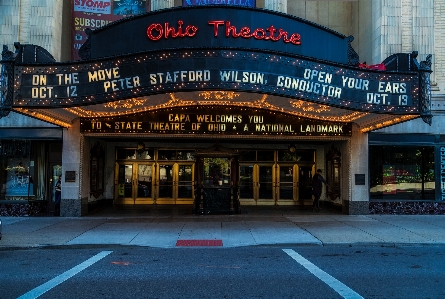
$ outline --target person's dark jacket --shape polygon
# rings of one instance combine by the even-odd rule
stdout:
[[[313,177],[312,182],[312,193],[315,194],[321,194],[322,192],[322,183],[328,184],[327,183],[324,179],[320,174],[316,173]]]

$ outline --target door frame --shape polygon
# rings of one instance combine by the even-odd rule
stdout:
[[[299,165],[294,163],[277,163],[276,174],[276,195],[277,193],[276,203],[279,205],[292,205],[299,200]],[[281,173],[281,168],[283,167],[292,167],[292,183],[291,181],[292,187],[292,199],[282,199],[281,196],[281,188],[282,184]]]
[[[195,174],[195,161],[186,162],[182,162],[158,161],[155,167],[154,190],[155,194],[154,196],[154,200],[156,204],[192,204],[194,196],[194,188],[195,182],[194,178]],[[179,198],[179,168],[183,165],[191,166],[192,173],[191,176],[192,176],[191,180],[192,196],[189,198]],[[160,172],[161,168],[160,165],[172,165],[172,197],[159,197],[160,179]]]
[[[155,203],[154,196],[154,185],[153,174],[156,168],[155,163],[152,161],[147,162],[135,161],[127,161],[123,162],[116,162],[115,167],[114,202],[117,204],[122,204],[126,205],[131,204],[151,204]],[[139,180],[138,179],[139,175],[138,174],[138,165],[151,165],[152,169],[151,190],[151,197],[138,197]],[[120,186],[119,177],[119,167],[122,165],[131,165],[132,169],[131,182],[131,197],[125,197],[125,190],[124,193],[124,197],[119,197],[119,190]]]

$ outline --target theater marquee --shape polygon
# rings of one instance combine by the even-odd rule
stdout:
[[[253,8],[211,5],[203,6],[181,7],[139,15],[109,24],[100,29],[88,32],[88,39],[78,52],[84,61],[60,63],[17,63],[8,60],[8,68],[14,70],[5,75],[13,80],[13,88],[8,88],[7,98],[12,100],[14,108],[45,109],[93,105],[140,97],[177,92],[198,91],[225,91],[248,92],[279,96],[284,106],[294,99],[346,109],[365,112],[405,115],[420,115],[430,121],[430,61],[418,63],[414,54],[404,61],[396,54],[389,58],[387,66],[395,63],[395,67],[384,70],[375,70],[359,67],[358,57],[350,44],[352,39],[321,26],[289,15]]]
[[[81,132],[86,133],[161,133],[239,135],[281,135],[304,136],[351,136],[352,127],[350,123],[318,121],[260,109],[246,109],[231,107],[220,108],[182,107],[182,109],[167,109],[124,116],[101,118],[81,118]]]
[[[357,68],[347,68],[293,57],[257,53],[248,51],[205,50],[177,51],[159,53],[159,52],[77,64],[30,67],[16,66],[14,101],[16,105],[29,108],[62,107],[88,105],[92,103],[103,103],[138,96],[144,96],[170,92],[210,90],[227,90],[263,93],[301,99],[322,104],[363,111],[399,114],[418,114],[419,78],[415,73],[408,74],[365,71]]]

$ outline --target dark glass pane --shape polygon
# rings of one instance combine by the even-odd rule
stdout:
[[[273,162],[274,160],[274,151],[257,151],[257,161],[266,161]]]
[[[297,158],[296,153],[292,153],[286,150],[284,151],[278,151],[278,161],[283,162],[297,162]]]
[[[240,166],[240,198],[244,198],[249,199],[253,198],[253,165],[248,165],[246,166]]]
[[[176,150],[159,150],[158,153],[158,159],[161,160],[175,160],[177,159],[176,154]]]
[[[239,161],[256,161],[256,151],[240,151],[240,154]]]
[[[136,157],[135,153],[135,149],[118,149],[120,148],[116,149],[116,155],[118,160],[133,159],[137,158]]]
[[[310,167],[299,167],[299,199],[311,199],[312,197],[312,168]]]
[[[160,180],[159,181],[159,197],[164,198],[172,198],[173,196],[173,166],[171,165],[160,165],[159,168],[160,173],[159,176]]]
[[[136,152],[136,159],[151,160],[155,159],[154,158],[154,150],[152,149],[149,150],[139,151]]]
[[[314,162],[314,150],[297,150],[297,151],[293,153],[287,150],[283,150],[285,151],[279,151],[278,154],[278,161],[282,161],[301,162]]]
[[[194,159],[194,151],[190,151],[181,150],[177,151],[177,160],[182,160],[193,161]]]
[[[193,184],[192,183],[192,166],[190,165],[179,165],[179,169],[178,178],[179,178],[178,185],[178,198],[191,198],[192,196],[192,188]]]
[[[138,197],[140,198],[144,198],[151,197],[152,195],[152,165],[141,164],[139,165],[138,166]]]
[[[293,166],[280,166],[280,199],[293,199]]]
[[[297,150],[296,154],[297,156],[298,161],[303,162],[314,162],[314,155],[315,151],[313,150]]]
[[[259,169],[259,199],[271,199],[273,198],[272,177],[272,166],[260,166]]]

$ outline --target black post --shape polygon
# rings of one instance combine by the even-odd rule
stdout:
[[[12,109],[13,99],[13,88],[14,68],[15,60],[13,51],[9,51],[7,46],[3,44],[2,59],[0,62],[0,118],[7,116]]]

